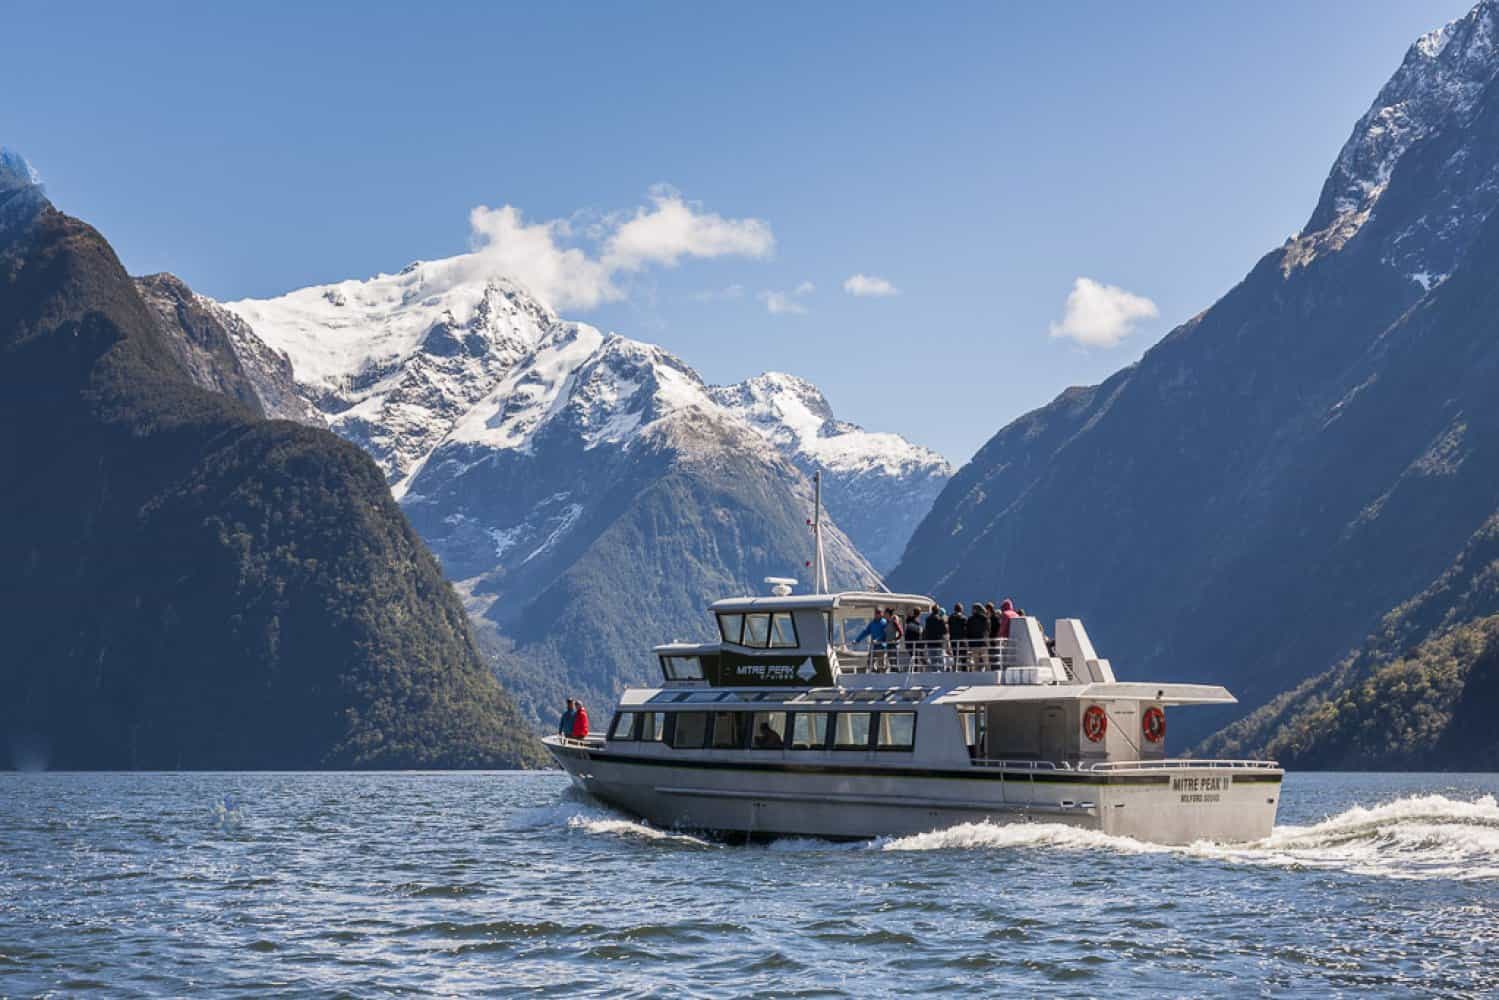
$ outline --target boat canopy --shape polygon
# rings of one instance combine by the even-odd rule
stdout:
[[[794,610],[831,610],[843,607],[915,609],[927,610],[937,602],[924,595],[858,591],[836,593],[726,598],[714,602],[708,609],[713,612],[736,612]]]

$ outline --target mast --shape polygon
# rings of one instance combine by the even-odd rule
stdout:
[[[827,592],[826,572],[822,537],[821,520],[822,509],[821,498],[821,475],[819,471],[814,473],[814,514],[813,521],[814,543],[813,587],[815,593],[821,594]]]

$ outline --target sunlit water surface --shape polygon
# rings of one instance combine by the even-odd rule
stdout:
[[[76,995],[310,996],[412,994],[879,996],[940,990],[949,995],[1324,995],[1365,990],[1385,995],[1486,994],[1499,987],[1499,776],[1292,774],[1284,788],[1281,824],[1269,840],[1252,846],[1164,848],[1046,825],[975,826],[859,845],[787,840],[764,846],[725,846],[649,828],[575,796],[558,773],[502,774],[0,774],[0,996]]]

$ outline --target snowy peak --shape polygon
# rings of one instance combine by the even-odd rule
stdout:
[[[846,473],[873,472],[903,478],[918,474],[948,477],[953,472],[950,464],[937,453],[910,442],[897,434],[866,431],[857,425],[837,420],[829,403],[815,384],[786,373],[768,372],[737,384],[709,389],[718,404],[749,422],[755,429],[799,463]]]
[[[1467,127],[1480,108],[1481,98],[1499,71],[1496,40],[1499,36],[1499,2],[1484,0],[1463,17],[1421,37],[1409,49],[1400,67],[1380,92],[1343,147],[1324,186],[1319,202],[1303,232],[1289,241],[1285,270],[1306,265],[1323,253],[1339,250],[1374,217],[1397,166],[1420,143],[1446,130]],[[1415,219],[1412,233],[1403,235],[1408,246],[1402,255],[1415,259],[1389,262],[1404,267],[1411,278],[1428,285],[1434,272],[1421,269],[1420,253],[1412,253],[1423,230],[1439,237],[1446,219]],[[1464,168],[1461,151],[1453,151],[1458,160],[1447,164],[1454,173]],[[1467,213],[1475,206],[1464,203],[1454,208]]]

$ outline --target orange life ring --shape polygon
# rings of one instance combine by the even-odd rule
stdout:
[[[1153,706],[1146,709],[1142,718],[1142,728],[1145,739],[1152,743],[1160,743],[1164,738],[1166,727],[1166,722],[1163,711],[1158,707]]]
[[[1082,730],[1088,741],[1096,743],[1103,739],[1107,730],[1107,716],[1103,708],[1098,705],[1091,705],[1085,711],[1082,718]]]

